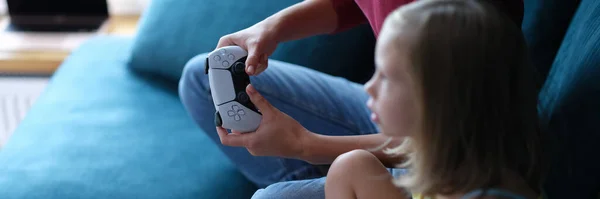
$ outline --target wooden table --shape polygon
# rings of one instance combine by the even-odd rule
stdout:
[[[13,49],[9,48],[0,50],[0,73],[10,74],[14,73],[23,74],[42,74],[51,75],[63,61],[71,52],[70,50],[54,50],[32,49],[22,50],[24,49]],[[136,33],[139,16],[112,16],[106,23],[104,28],[100,33],[104,34],[117,35],[132,36]],[[6,18],[0,15],[0,21],[6,20]],[[0,34],[9,34],[3,31]]]

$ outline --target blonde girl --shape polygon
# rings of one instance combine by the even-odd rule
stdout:
[[[389,146],[387,152],[403,160],[402,168],[407,168],[408,173],[393,180],[384,166],[372,153],[364,150],[357,150],[340,155],[330,168],[325,186],[327,198],[410,198],[411,194],[416,198],[455,199],[487,198],[534,199],[541,196],[540,184],[542,175],[541,134],[539,130],[536,105],[538,90],[534,68],[529,63],[523,36],[519,28],[506,16],[484,1],[470,0],[420,0],[399,8],[387,17],[376,47],[376,73],[365,87],[370,96],[368,104],[373,113],[372,117],[383,133],[391,138],[404,140],[399,146]]]

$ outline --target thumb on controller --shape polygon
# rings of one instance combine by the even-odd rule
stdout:
[[[264,113],[272,111],[274,108],[255,88],[252,84],[249,84],[246,89],[247,94],[248,92],[249,97],[252,102],[256,107],[256,108],[260,110],[260,112],[264,114]]]
[[[248,55],[246,62],[246,70],[247,74],[251,75],[255,75],[260,73],[265,70],[263,69],[266,67],[265,58],[267,55],[263,53],[263,48],[259,45],[255,46],[249,46],[248,49],[249,54]]]

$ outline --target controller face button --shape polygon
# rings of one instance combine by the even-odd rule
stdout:
[[[224,67],[227,67],[231,64],[227,61],[223,61],[222,64]]]
[[[218,55],[217,55],[212,58],[216,61],[220,61],[221,59],[222,58]]]
[[[245,104],[249,101],[249,96],[244,92],[240,92],[239,94],[238,92],[237,98],[240,103]]]
[[[229,54],[228,57],[230,60],[234,60],[235,58],[236,57],[232,54]]]
[[[223,54],[227,53],[227,50],[223,49],[222,50],[221,48],[220,53]]]
[[[234,65],[233,72],[236,74],[244,74],[245,72],[245,65],[243,63],[239,62],[238,62]]]

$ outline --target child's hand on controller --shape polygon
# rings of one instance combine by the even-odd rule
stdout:
[[[221,37],[216,48],[233,45],[239,46],[248,52],[248,57],[246,61],[246,73],[249,75],[257,75],[265,70],[268,65],[268,58],[275,50],[278,44],[274,32],[267,28],[261,23],[258,24],[237,32]]]
[[[255,132],[241,133],[233,131],[230,135],[223,127],[217,127],[218,134],[223,145],[238,147],[245,147],[252,155],[259,156],[274,156],[292,158],[300,157],[303,153],[303,147],[312,134],[294,119],[274,107],[263,97],[258,93],[252,85],[248,85],[246,91],[252,101],[262,114],[262,119],[259,127]]]

